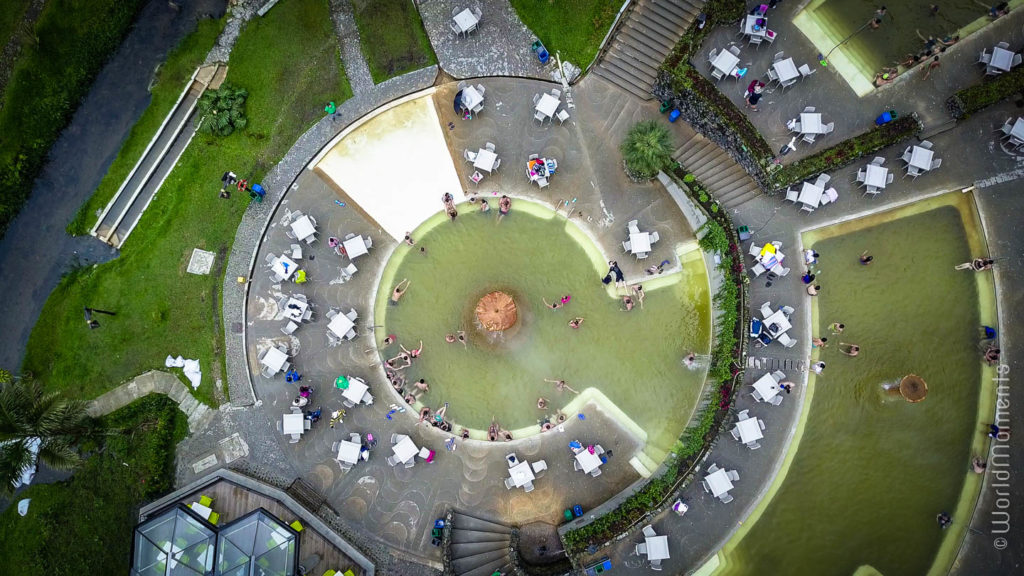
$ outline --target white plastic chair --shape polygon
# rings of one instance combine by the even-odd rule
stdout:
[[[647,525],[642,528],[642,532],[645,537],[652,538],[657,536],[656,532],[651,525]]]
[[[749,255],[755,257],[759,256],[762,247],[757,245],[752,242],[750,245],[748,252]]]
[[[801,75],[801,78],[806,78],[814,74],[816,70],[810,68],[808,64],[804,64],[797,68]]]
[[[564,124],[564,121],[570,118],[568,111],[564,109],[562,109],[557,112],[556,117],[560,122],[560,124]]]
[[[785,379],[785,375],[782,371],[778,370],[775,371],[771,373],[771,375],[774,380],[778,383],[783,381]]]
[[[791,202],[796,203],[799,195],[799,191],[789,188],[786,193],[786,200]]]
[[[739,475],[737,471],[735,470],[729,470],[726,474],[729,479],[734,482],[739,480]]]
[[[763,274],[767,271],[765,267],[758,261],[751,269],[756,278]]]
[[[770,401],[772,405],[777,406],[781,405],[783,401],[783,397],[780,395],[775,395],[777,396],[773,397],[771,401]]]
[[[623,245],[624,252],[629,252],[631,249],[631,242],[627,240],[622,242],[622,247]]]

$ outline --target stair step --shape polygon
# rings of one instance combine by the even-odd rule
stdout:
[[[507,558],[505,559],[497,560],[478,567],[467,572],[455,572],[459,576],[491,576],[494,572],[499,571],[503,574],[507,574],[511,573],[511,565]]]
[[[623,79],[612,69],[602,65],[594,69],[595,73],[613,84],[642,99],[650,99],[654,97],[651,94],[638,88],[631,83]]]
[[[460,512],[453,516],[452,526],[456,530],[468,530],[484,532],[493,532],[503,534],[511,534],[512,530],[509,526],[496,522],[464,514]]]
[[[631,80],[636,87],[643,89],[647,89],[652,88],[657,75],[653,73],[646,73],[642,70],[630,64],[628,61],[614,55],[609,55],[602,64],[606,66],[617,68],[623,73],[623,77]]]
[[[616,52],[630,59],[634,60],[639,64],[646,65],[656,71],[664,60],[659,60],[651,56],[646,52],[642,50],[638,50],[635,46],[622,42],[616,41],[609,52]]]
[[[640,60],[620,49],[617,49],[609,52],[603,63],[611,62],[628,72],[633,76],[641,80],[648,81],[653,86],[658,74],[658,68]]]
[[[684,32],[693,18],[689,14],[684,15],[677,12],[666,5],[659,2],[650,2],[645,5],[644,10],[649,15],[659,19],[669,25],[674,29],[678,29],[680,35]]]
[[[510,545],[510,540],[504,541],[476,542],[456,543],[451,545],[452,559],[465,558],[488,552],[497,551],[507,551]]]
[[[493,551],[464,558],[453,559],[452,563],[452,567],[456,574],[466,574],[476,569],[493,563],[502,564],[508,561],[507,550],[500,550],[498,551]]]
[[[669,20],[651,10],[647,10],[642,13],[637,20],[642,24],[670,41],[677,42],[685,30],[685,26],[677,23],[673,20]]]
[[[457,530],[453,529],[451,533],[451,540],[452,544],[459,543],[500,542],[506,543],[510,541],[510,535],[492,532],[469,530]]]
[[[696,17],[699,12],[689,5],[683,5],[672,2],[668,0],[654,0],[650,3],[661,10],[675,15],[677,19],[685,21],[689,25]]]
[[[661,43],[647,37],[640,31],[624,26],[621,31],[617,36],[617,38],[634,45],[637,49],[649,54],[652,58],[663,60],[670,50],[665,49]]]
[[[654,24],[649,23],[646,19],[638,18],[626,24],[629,25],[646,36],[656,40],[663,48],[663,53],[668,53],[674,45],[676,41],[675,35]]]
[[[637,21],[630,20],[625,23],[625,28],[632,30],[634,32],[633,36],[643,38],[653,47],[657,47],[659,57],[663,57],[670,51],[674,44],[670,39],[654,33]]]

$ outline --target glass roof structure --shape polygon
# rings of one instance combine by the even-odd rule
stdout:
[[[216,534],[201,521],[195,518],[180,506],[171,509],[140,524],[135,528],[131,576],[208,576],[212,574],[216,540]]]
[[[220,530],[217,539],[218,547],[216,569],[216,576],[292,576],[296,575],[297,557],[297,536],[295,532],[264,510],[259,509],[233,522]]]

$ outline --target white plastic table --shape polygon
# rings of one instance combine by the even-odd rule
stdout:
[[[988,66],[1004,71],[1008,71],[1011,69],[1014,53],[1008,50],[998,47],[994,47],[990,61]]]
[[[801,133],[806,134],[821,134],[822,132],[821,113],[800,113],[801,129]]]
[[[720,469],[705,477],[705,479],[710,489],[713,496],[717,498],[728,492],[734,487],[727,475],[725,469]]]
[[[645,540],[647,548],[647,556],[648,560],[660,560],[670,558],[668,547],[668,537],[663,535],[661,536],[647,537]]]
[[[559,99],[548,93],[543,93],[535,108],[539,112],[549,118],[553,116],[560,102]]]
[[[476,16],[467,8],[457,14],[452,18],[461,32],[465,33],[478,23]]]
[[[193,502],[190,507],[192,511],[200,516],[205,519],[209,519],[212,509],[197,502]]]
[[[282,433],[286,435],[295,434],[301,434],[305,431],[303,419],[304,417],[302,413],[292,412],[283,415],[282,428]]]
[[[393,451],[395,456],[399,462],[404,463],[415,457],[419,450],[418,448],[408,436],[406,436],[393,446]]]
[[[492,170],[497,158],[496,153],[486,149],[482,148],[478,151],[474,164],[474,168],[490,173]]]
[[[349,387],[343,391],[343,397],[356,404],[361,403],[363,397],[368,390],[368,386],[362,380],[352,377],[349,380]]]
[[[343,337],[354,327],[354,323],[348,317],[341,313],[339,313],[333,317],[331,321],[328,325],[328,329],[333,333],[339,337]]]
[[[783,311],[780,309],[775,312],[763,320],[763,325],[765,330],[771,337],[775,338],[789,330],[792,327],[790,322]],[[772,324],[775,324],[779,327],[777,331],[772,332],[769,328]]]
[[[478,92],[474,86],[468,86],[462,90],[462,98],[463,106],[467,109],[472,110],[478,105],[483,102],[484,97]]]
[[[1019,140],[1024,141],[1024,118],[1018,117],[1015,122],[1010,132],[1010,136]]]
[[[264,365],[275,372],[280,371],[287,360],[287,354],[274,347],[268,349],[261,362]]]
[[[804,204],[812,207],[816,207],[819,205],[820,199],[824,191],[824,188],[808,182],[804,182],[799,196],[798,201]]]
[[[780,251],[777,250],[773,253],[767,252],[758,256],[757,260],[764,266],[770,269],[783,262],[785,257]]]
[[[576,454],[576,459],[581,465],[583,469],[583,472],[588,474],[602,464],[599,456],[595,454],[592,454],[585,448]]]
[[[931,163],[933,155],[933,150],[922,148],[918,146],[913,146],[912,154],[909,165],[924,171],[930,170]]]
[[[764,437],[756,418],[749,418],[736,423],[742,443],[748,444]]]
[[[360,455],[361,445],[348,441],[341,441],[339,447],[337,459],[341,461],[353,464],[357,463]]]
[[[289,298],[283,311],[285,318],[298,322],[302,320],[302,317],[308,307],[308,303],[304,301],[293,298]],[[297,307],[292,308],[293,305]]]
[[[631,248],[631,253],[635,254],[642,253],[647,253],[651,251],[650,236],[649,232],[640,232],[638,233],[632,233],[629,235]]]
[[[767,27],[767,18],[763,16],[747,15],[744,26],[744,33],[749,36],[760,36],[762,37],[766,35]],[[754,30],[754,27],[758,19],[763,19],[764,23],[759,30]]]
[[[722,49],[716,56],[712,63],[712,67],[726,74],[730,74],[739,62],[739,57],[734,54],[727,49]]]
[[[345,250],[345,252],[350,260],[368,253],[367,247],[365,241],[361,235],[357,235],[344,241],[343,243]]]
[[[286,280],[290,278],[298,268],[294,261],[282,255],[275,259],[272,265],[272,269],[277,275],[281,276]]]
[[[888,169],[882,166],[878,166],[870,163],[866,168],[865,186],[872,186],[881,189],[885,187],[887,182]]]
[[[799,76],[799,72],[792,57],[773,63],[773,67],[779,77],[779,83],[785,83]]]
[[[761,395],[763,401],[767,401],[775,397],[779,392],[778,381],[777,383],[770,373],[766,373],[753,384],[754,389]]]
[[[533,481],[535,477],[533,472],[528,462],[524,461],[509,469],[510,476],[516,487],[521,487],[528,483]]]
[[[296,236],[298,240],[303,240],[315,234],[315,228],[308,215],[304,215],[293,222],[290,225],[292,231]]]

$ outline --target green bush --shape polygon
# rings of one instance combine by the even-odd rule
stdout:
[[[68,480],[54,484],[32,485],[18,497],[32,498],[26,517],[19,516],[15,506],[8,507],[0,517],[0,556],[5,566],[16,566],[19,574],[71,575],[84,574],[126,574],[129,563],[132,533],[140,504],[166,493],[173,486],[175,444],[182,438],[176,434],[185,418],[172,400],[163,395],[150,395],[102,419],[110,434],[83,444],[85,459],[80,469]]]
[[[228,136],[236,130],[244,129],[247,124],[247,119],[245,115],[245,103],[249,93],[244,89],[236,88],[226,83],[216,90],[209,90],[204,93],[197,104],[198,108],[203,115],[201,127],[203,131],[223,137]]]
[[[725,255],[728,249],[729,243],[725,230],[718,223],[713,220],[708,220],[697,230],[698,234],[704,232],[698,242],[701,249],[707,252],[712,252]]]
[[[947,100],[947,107],[955,119],[962,119],[990,105],[1003,100],[1016,93],[1024,91],[1024,67],[1018,67],[1007,73],[1002,74],[992,79],[987,78],[980,83],[957,92]]]
[[[22,54],[15,64],[0,106],[0,235],[4,232],[30,193],[34,179],[41,169],[51,146],[72,117],[80,101],[110,54],[118,47],[142,4],[142,0],[47,0],[31,36],[34,41],[23,47]]]
[[[784,167],[772,174],[771,178],[776,189],[784,188],[820,173],[838,169],[851,163],[866,155],[909,138],[921,130],[921,125],[915,115],[898,118],[890,123],[876,127],[864,133],[846,140],[806,158]]]
[[[674,150],[671,134],[665,125],[655,120],[648,120],[637,123],[630,129],[620,147],[627,173],[632,177],[638,179],[651,179],[661,170],[667,167],[672,162],[671,155]]]

